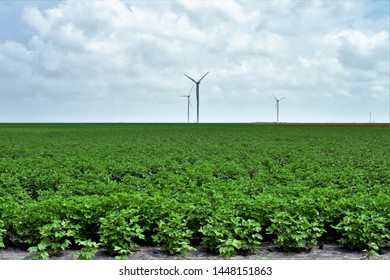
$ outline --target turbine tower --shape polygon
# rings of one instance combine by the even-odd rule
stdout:
[[[192,85],[192,86],[188,94],[189,95],[183,95],[180,97],[187,97],[187,121],[189,124],[189,117],[190,105],[192,109],[192,105],[190,101],[190,94],[192,90],[194,85]]]
[[[276,95],[273,95],[276,101],[275,107],[277,111],[277,124],[279,121],[279,103],[282,99],[286,98],[284,97],[279,99],[274,96]]]
[[[205,74],[197,81],[185,74],[184,75],[191,80],[196,84],[196,92],[197,108],[197,123],[199,123],[199,85],[201,81],[209,72],[208,72]]]

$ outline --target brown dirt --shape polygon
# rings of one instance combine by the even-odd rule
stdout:
[[[291,252],[284,252],[274,245],[265,243],[261,245],[259,252],[245,255],[238,255],[231,258],[233,260],[259,260],[263,259],[276,260],[358,260],[367,259],[367,257],[363,252],[346,250],[342,245],[336,244],[324,244],[322,248],[314,247],[311,251]],[[209,252],[204,247],[198,246],[196,251],[191,251],[184,255],[168,255],[158,247],[153,247],[145,246],[140,248],[129,257],[130,260],[224,260],[224,258]],[[31,259],[31,254],[24,250],[12,248],[0,249],[0,260],[16,260]],[[72,260],[77,259],[77,251],[69,250],[59,255],[50,257],[54,260]],[[114,258],[108,254],[106,250],[103,248],[99,250],[94,259],[97,260],[112,260]],[[386,260],[390,260],[390,248],[386,247],[381,249],[380,254],[380,259]]]

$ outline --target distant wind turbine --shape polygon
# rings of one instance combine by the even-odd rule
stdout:
[[[187,112],[188,110],[187,115],[188,115],[187,118],[188,124],[189,122],[189,117],[190,105],[192,109],[192,105],[190,101],[190,94],[194,86],[193,84],[192,86],[188,94],[189,95],[183,95],[180,97],[187,97]]]
[[[372,112],[369,112],[369,123],[373,122],[371,121],[372,119]]]
[[[205,74],[197,81],[185,74],[184,75],[191,80],[196,84],[196,92],[197,108],[197,123],[199,123],[199,85],[201,81],[209,72],[208,72]]]
[[[273,95],[276,101],[275,107],[277,111],[277,122],[279,122],[279,103],[282,99],[286,98],[284,97],[279,99],[274,96],[276,95]]]

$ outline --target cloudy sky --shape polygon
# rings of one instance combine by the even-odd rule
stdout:
[[[389,80],[389,1],[376,1],[327,1],[236,1],[230,0],[208,1],[122,1],[118,0],[76,1],[8,1],[0,0],[0,122],[187,122],[187,99],[181,96],[189,93],[193,84],[183,73],[197,80],[210,70],[200,85],[200,122],[272,122],[276,120],[274,93],[278,98],[285,97],[280,103],[280,122],[367,122],[372,111],[372,122],[388,122],[390,105]],[[195,87],[191,92],[191,122],[196,121]]]

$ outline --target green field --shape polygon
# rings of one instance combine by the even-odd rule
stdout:
[[[261,242],[272,241],[285,250],[309,249],[321,242],[338,242],[353,250],[365,250],[370,255],[377,255],[382,246],[390,246],[390,129],[385,127],[240,124],[0,124],[0,247],[24,247],[41,259],[67,249],[80,249],[80,258],[92,258],[99,247],[104,247],[119,258],[125,258],[140,245],[159,245],[170,254],[184,254],[198,245],[204,246],[211,251],[226,257],[256,250]]]

